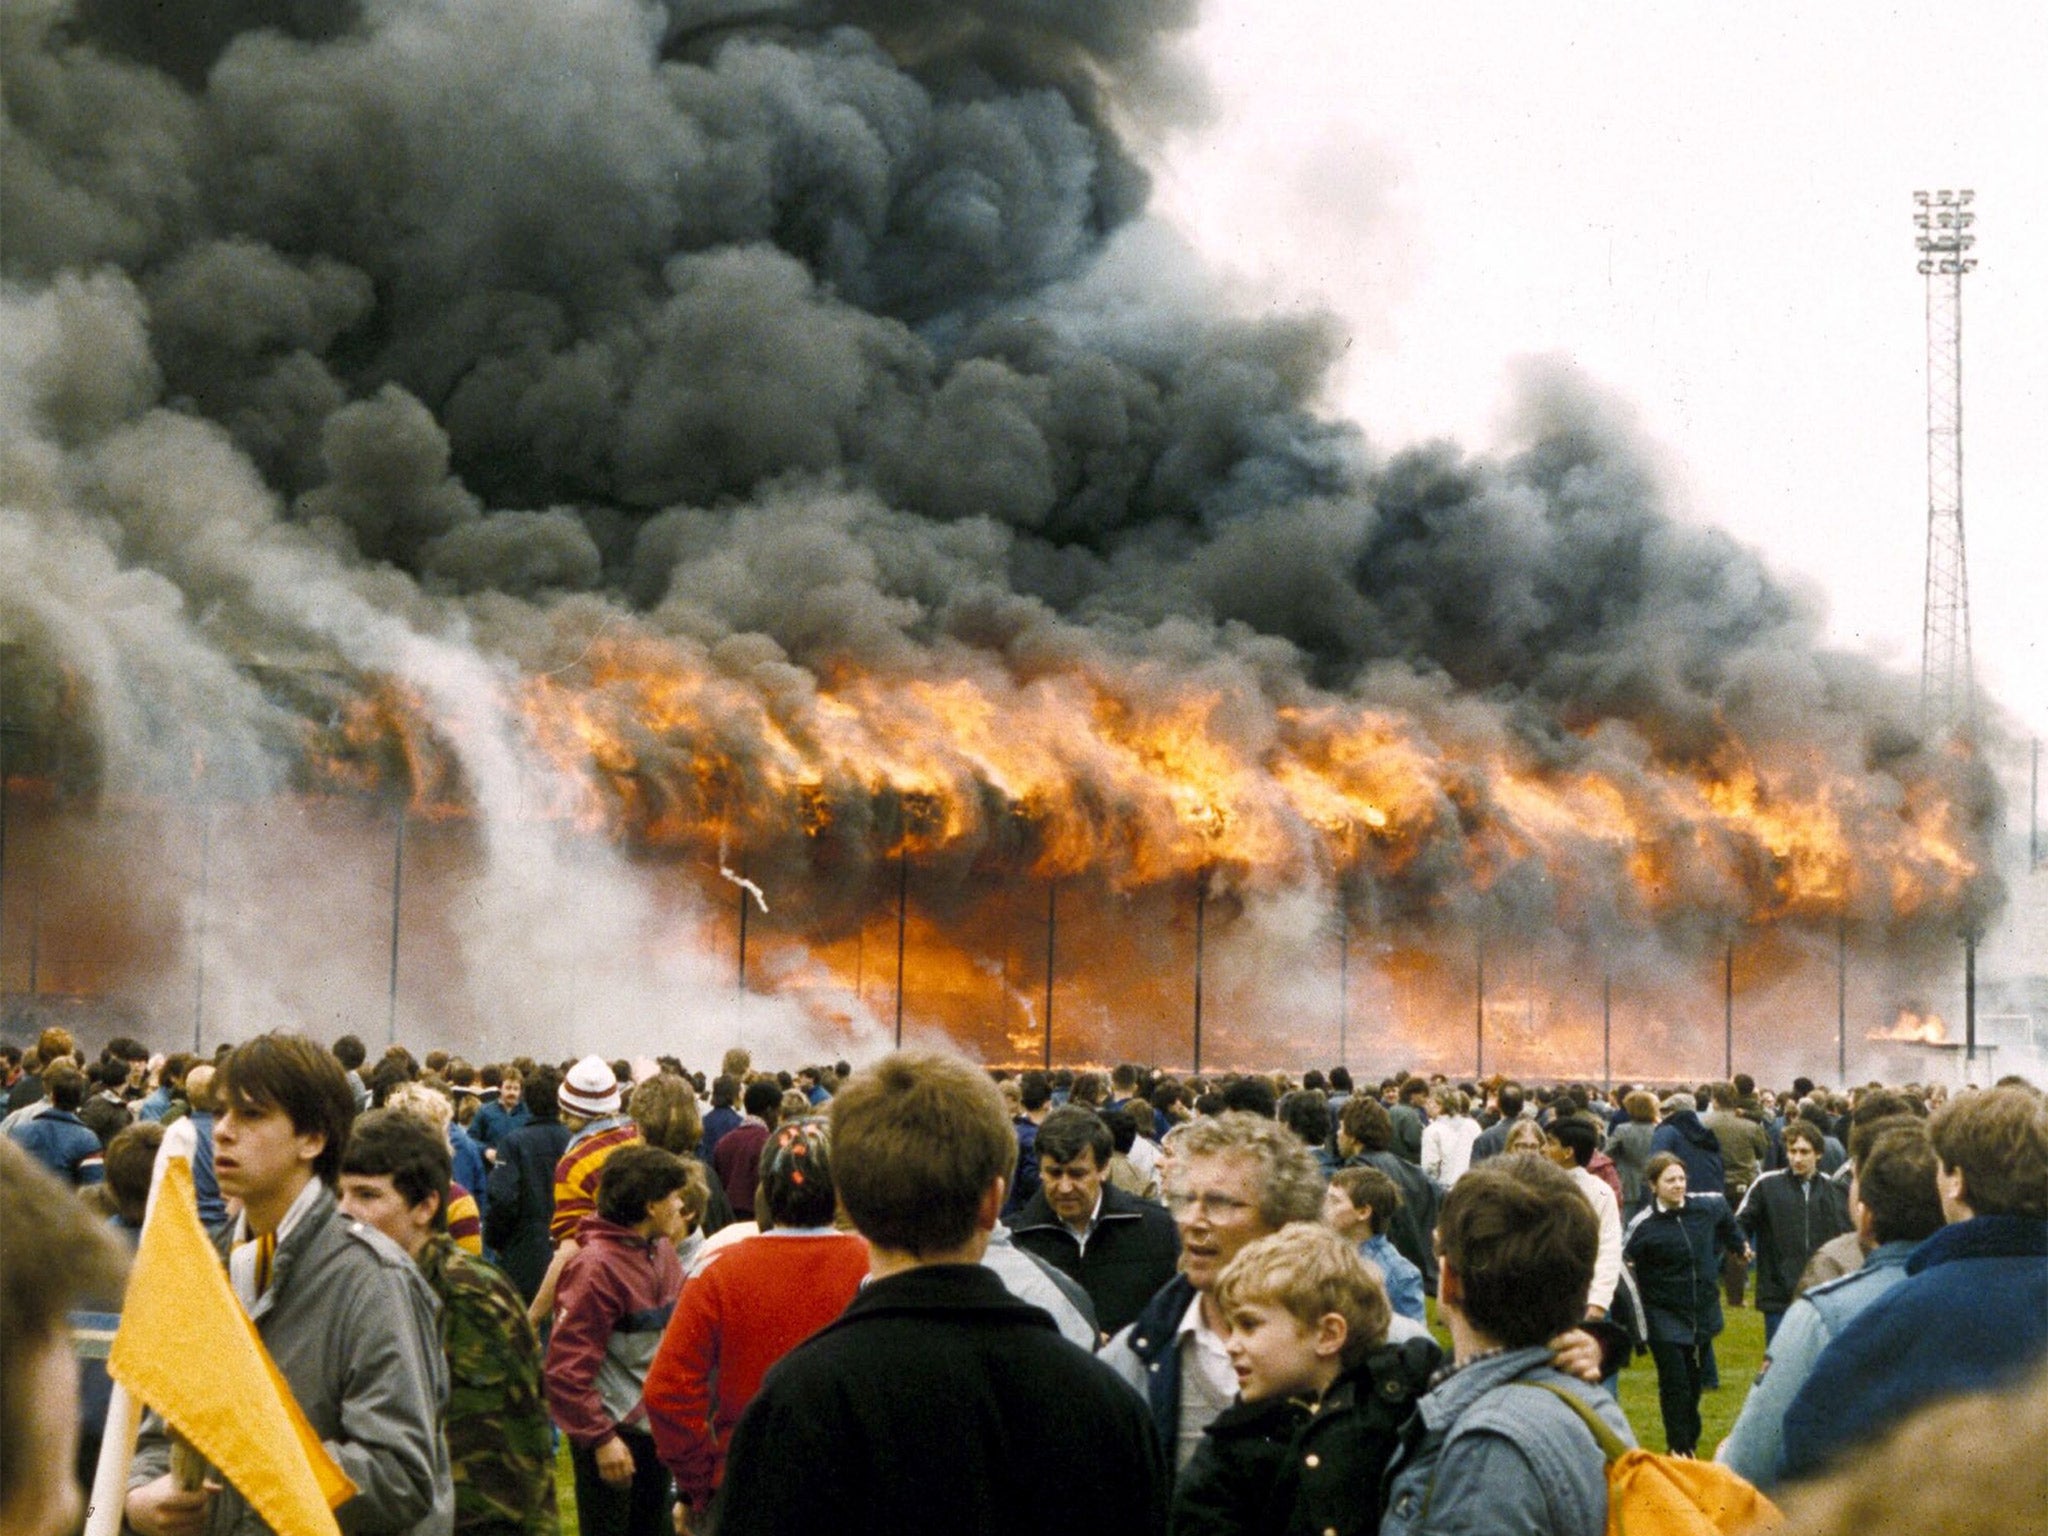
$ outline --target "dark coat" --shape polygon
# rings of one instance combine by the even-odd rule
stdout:
[[[1688,1195],[1683,1206],[1667,1211],[1653,1202],[1628,1226],[1623,1255],[1635,1272],[1650,1342],[1691,1344],[1707,1342],[1723,1330],[1720,1300],[1720,1254],[1741,1251],[1745,1244],[1724,1196],[1714,1195]]]
[[[1015,1245],[1041,1259],[1079,1283],[1092,1299],[1100,1328],[1113,1335],[1135,1319],[1158,1289],[1176,1273],[1180,1246],[1176,1224],[1164,1208],[1104,1182],[1097,1227],[1084,1248],[1052,1210],[1042,1189],[1007,1223]]]
[[[1685,1166],[1689,1193],[1720,1196],[1725,1192],[1725,1165],[1718,1140],[1694,1110],[1682,1110],[1668,1116],[1657,1125],[1651,1140],[1651,1156],[1669,1151]]]
[[[1756,1305],[1763,1312],[1781,1312],[1789,1307],[1807,1262],[1822,1244],[1853,1229],[1846,1189],[1818,1173],[1809,1180],[1806,1192],[1788,1171],[1762,1175],[1749,1189],[1736,1215],[1755,1251]]]
[[[869,1283],[841,1316],[774,1365],[733,1433],[721,1496],[720,1536],[781,1536],[804,1531],[883,1536],[915,1531],[1042,1536],[1051,1521],[1066,1536],[1142,1536],[1165,1531],[1167,1483],[1163,1458],[1140,1401],[1109,1369],[1061,1336],[1043,1311],[1014,1299],[993,1272],[980,1265],[924,1266]]]
[[[1944,1227],[1921,1244],[1907,1261],[1907,1276],[1847,1324],[1823,1353],[1784,1417],[1781,1471],[1788,1479],[1811,1475],[1840,1453],[1873,1443],[1923,1404],[1942,1397],[2002,1390],[2048,1357],[2048,1221],[2020,1216],[1980,1216]]]
[[[1035,1146],[1039,1126],[1026,1116],[1018,1116],[1011,1121],[1019,1148],[1015,1172],[1005,1206],[1004,1220],[1009,1221],[1030,1202],[1042,1186]]]
[[[1184,1275],[1176,1274],[1150,1299],[1134,1321],[1127,1344],[1145,1369],[1145,1392],[1157,1440],[1170,1475],[1177,1455],[1180,1403],[1180,1353],[1175,1346],[1179,1327],[1197,1292]]]
[[[1419,1166],[1425,1122],[1423,1113],[1412,1104],[1400,1103],[1388,1110],[1394,1138],[1391,1150],[1408,1162]]]
[[[483,1228],[484,1240],[523,1297],[531,1302],[547,1272],[554,1249],[548,1233],[554,1205],[554,1170],[572,1135],[559,1120],[534,1120],[510,1134],[498,1146],[498,1160],[489,1177]]]
[[[1375,1536],[1381,1519],[1380,1487],[1400,1437],[1443,1354],[1432,1339],[1415,1339],[1398,1346],[1383,1345],[1337,1381],[1315,1409],[1297,1399],[1239,1402],[1215,1419],[1176,1485],[1171,1529],[1179,1536]]]
[[[1393,1216],[1386,1233],[1398,1251],[1421,1271],[1425,1292],[1434,1297],[1437,1287],[1437,1266],[1433,1236],[1441,1197],[1437,1189],[1419,1167],[1391,1151],[1357,1153],[1346,1166],[1371,1166],[1389,1175],[1401,1193],[1401,1207]]]

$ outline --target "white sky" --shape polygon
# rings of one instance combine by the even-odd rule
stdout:
[[[1562,354],[1638,409],[1644,430],[1664,447],[1682,514],[1723,527],[1825,594],[1834,641],[1918,673],[1925,543],[1925,319],[1912,222],[1914,190],[1969,186],[1976,194],[1979,268],[1965,280],[1965,512],[1978,680],[2029,733],[2048,734],[2048,9],[2026,4],[1440,4],[1364,0],[1209,0],[1195,46],[1218,97],[1214,119],[1170,147],[1157,203],[1257,305],[1321,304],[1345,317],[1353,338],[1332,404],[1385,448],[1446,435],[1479,449],[1497,444],[1517,358]]]

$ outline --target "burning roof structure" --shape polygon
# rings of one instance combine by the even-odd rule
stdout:
[[[1213,964],[1233,1060],[1331,1056],[1330,983],[1406,1059],[1432,1060],[1474,951],[1495,945],[1533,1058],[1583,1061],[1587,976],[1624,988],[1647,1040],[1682,1057],[1728,944],[1764,992],[1853,945],[1880,999],[2001,900],[1986,854],[1995,791],[1968,752],[1917,737],[1909,684],[1820,643],[1815,605],[1723,535],[1673,517],[1625,410],[1563,373],[1528,382],[1519,449],[1484,458],[1447,443],[1390,455],[1317,404],[1339,337],[1329,325],[1233,313],[1170,234],[1148,221],[1140,142],[1195,109],[1177,44],[1193,5],[886,0],[752,7],[697,0],[248,0],[172,26],[146,0],[35,0],[6,9],[0,178],[0,711],[17,824],[0,895],[0,977],[19,991],[26,889],[74,919],[76,984],[158,1000],[167,1037],[210,974],[217,1034],[282,1022],[359,1027],[374,940],[381,849],[417,837],[403,1035],[490,1047],[707,1047],[748,1032],[802,1049],[853,1049],[883,1033],[888,1000],[984,1056],[1030,1055],[1059,995],[1065,1054],[1180,1059],[1189,965]],[[757,953],[736,987],[733,926],[752,905]]]

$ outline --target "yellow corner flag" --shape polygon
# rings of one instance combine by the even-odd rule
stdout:
[[[356,1487],[333,1461],[295,1401],[239,1301],[199,1220],[188,1162],[168,1159],[132,1266],[120,1323],[107,1361],[110,1375],[163,1417],[230,1483],[277,1536],[339,1536],[332,1510],[356,1495]]]

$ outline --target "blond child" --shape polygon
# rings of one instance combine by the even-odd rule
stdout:
[[[1172,1521],[1174,1536],[1218,1536],[1306,1530],[1372,1536],[1382,1516],[1377,1488],[1404,1424],[1442,1356],[1432,1339],[1387,1344],[1391,1311],[1381,1279],[1350,1243],[1329,1226],[1296,1222],[1246,1246],[1221,1273],[1213,1295],[1227,1325],[1226,1345],[1240,1382],[1240,1400],[1212,1422],[1177,1486]]]

